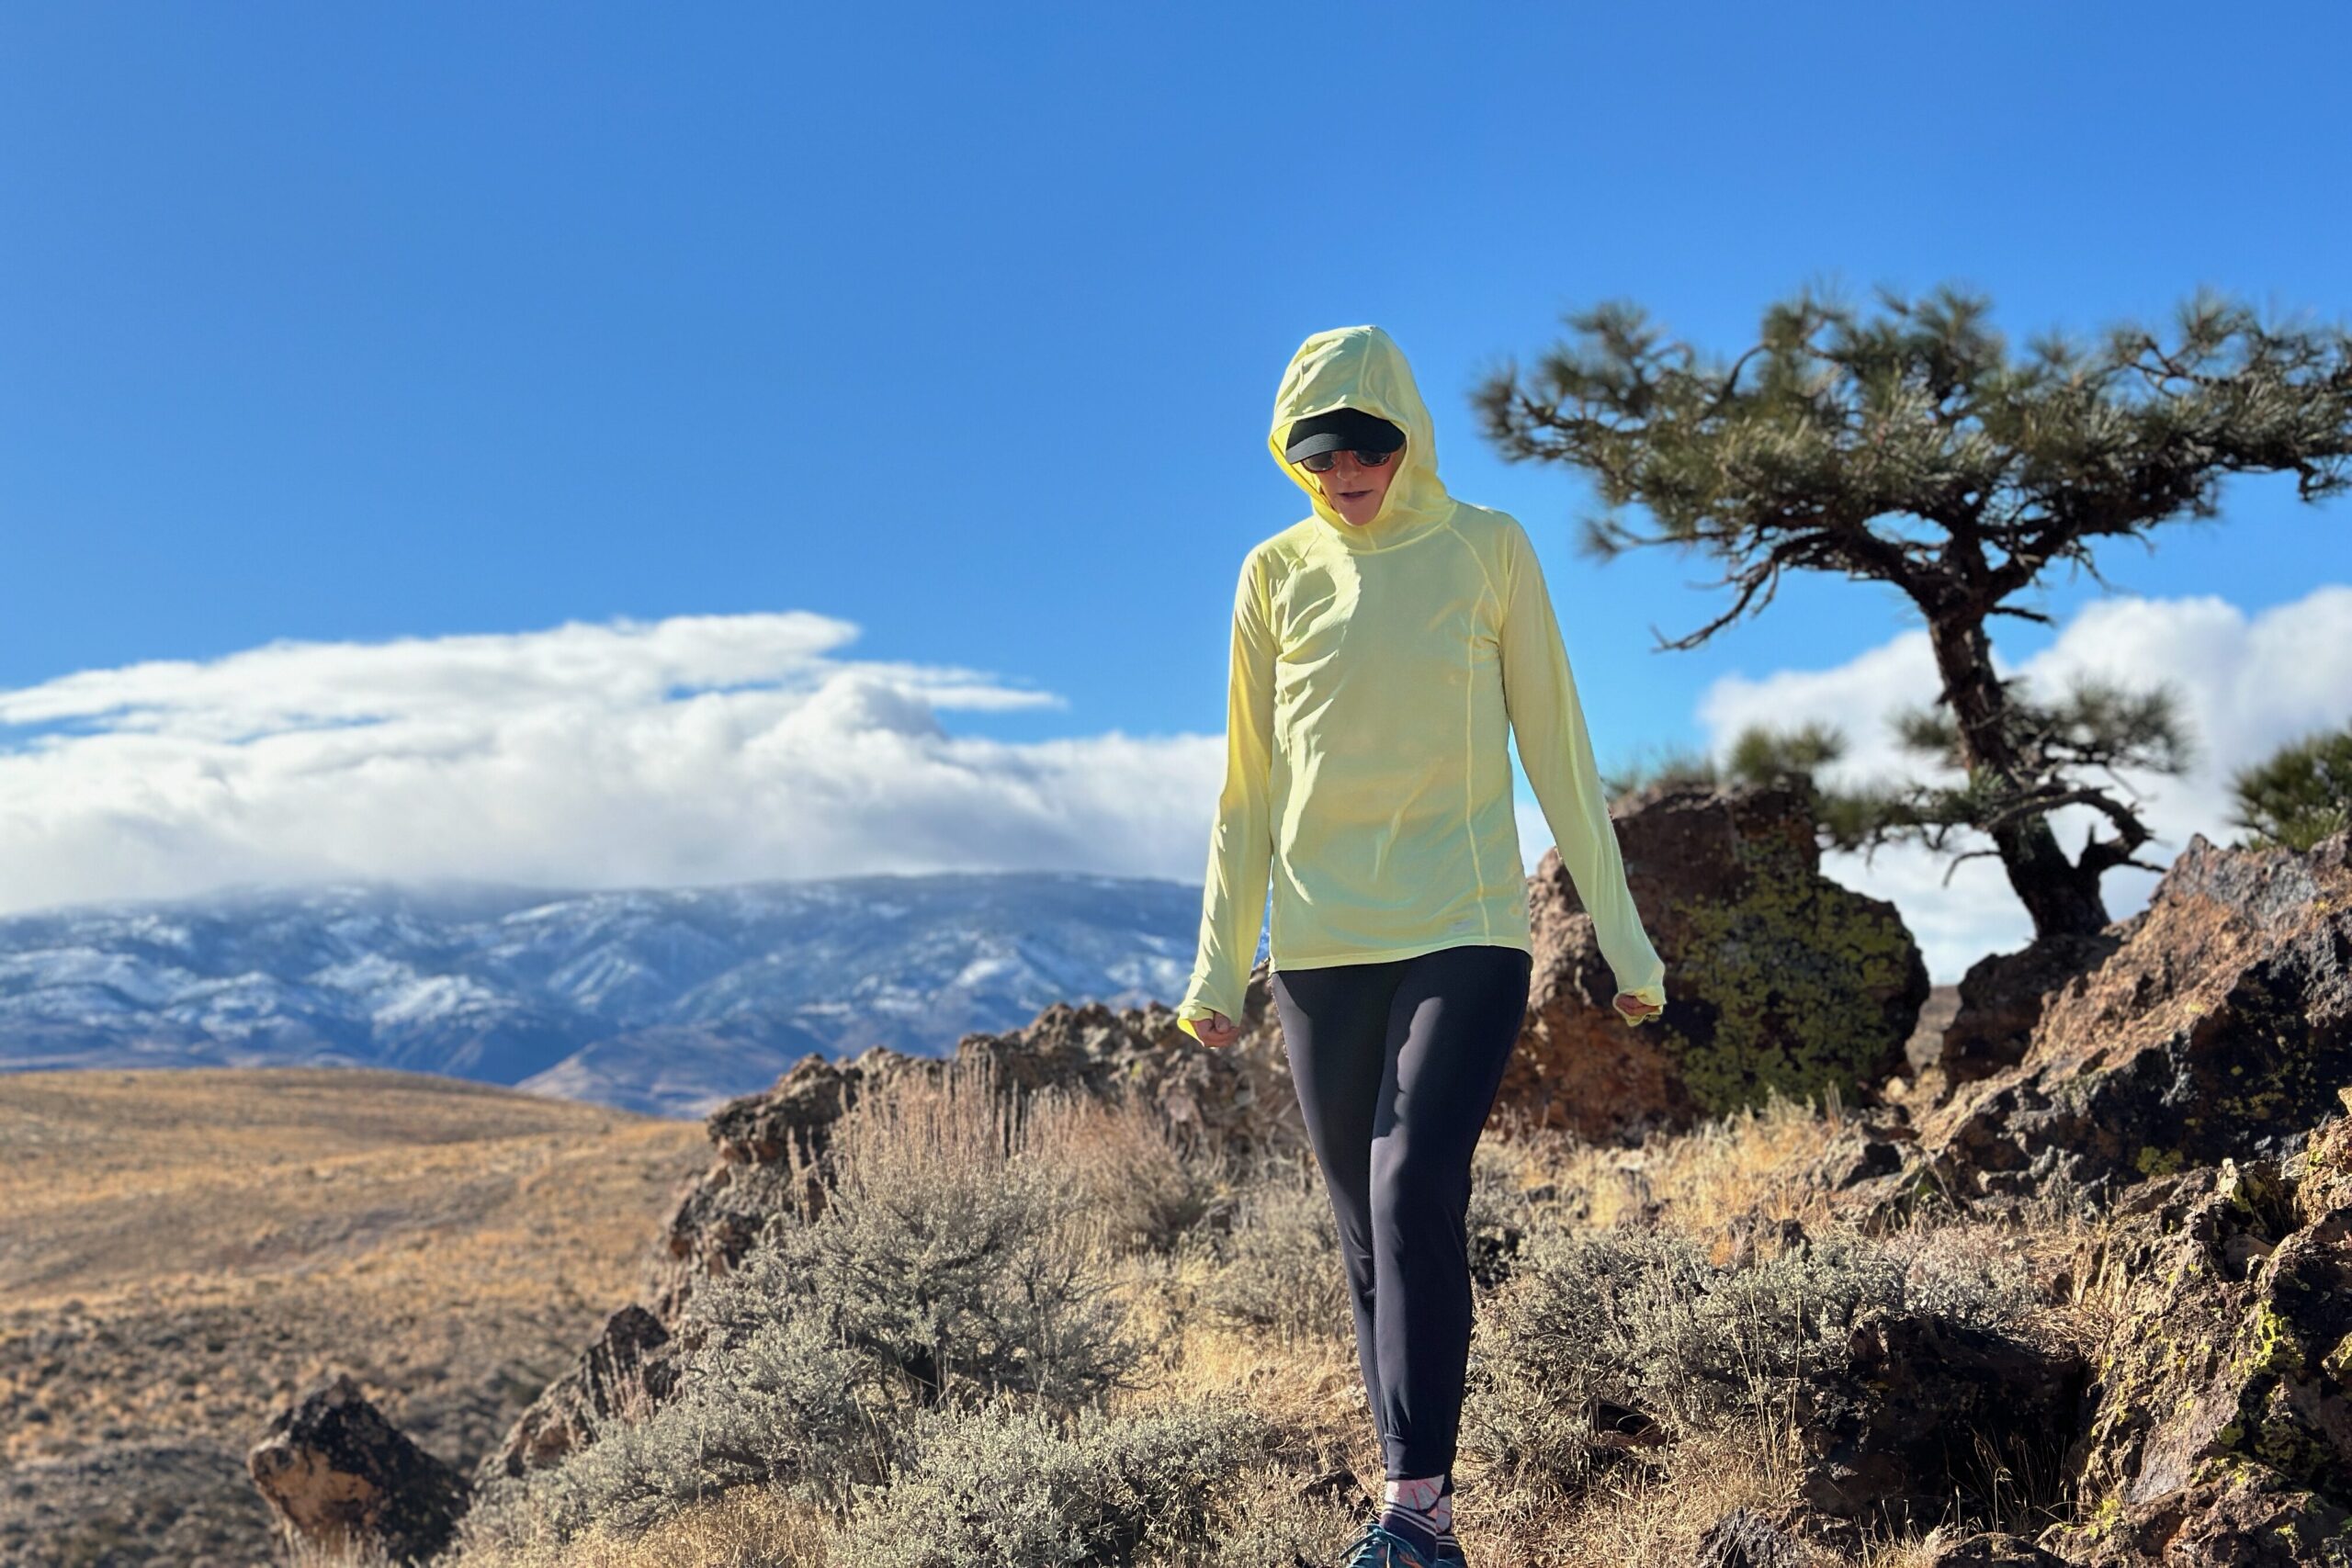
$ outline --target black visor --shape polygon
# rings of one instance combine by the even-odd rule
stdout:
[[[1293,423],[1285,435],[1284,458],[1295,462],[1318,454],[1344,449],[1374,452],[1394,452],[1406,444],[1406,434],[1393,423],[1356,408],[1343,407]]]

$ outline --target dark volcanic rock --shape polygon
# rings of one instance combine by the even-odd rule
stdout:
[[[1939,1186],[1962,1200],[2030,1196],[2062,1172],[2096,1197],[2154,1176],[2235,1156],[2286,1157],[2335,1107],[2336,1090],[2352,1079],[2352,834],[2337,833],[2309,851],[2221,849],[2197,834],[2164,874],[2146,909],[2113,929],[2121,940],[2107,961],[2049,997],[2025,1059],[1959,1091],[1948,1105],[1919,1119],[1920,1140]]]
[[[2023,1060],[2041,1017],[2047,997],[2109,959],[2120,942],[2120,927],[2112,926],[2096,935],[2052,937],[2012,953],[1988,954],[1971,965],[1958,987],[1958,1009],[1939,1037],[1934,1058],[1947,1090]]]
[[[2352,1117],[2336,1117],[2290,1161],[2228,1161],[2151,1181],[2131,1196],[2122,1227],[2083,1259],[2082,1275],[2116,1303],[2112,1331],[2096,1359],[2095,1408],[2070,1457],[2079,1492],[2077,1523],[2046,1531],[2041,1542],[2072,1560],[2105,1568],[2147,1562],[2352,1565]]]
[[[1985,1512],[2002,1506],[2002,1488],[2038,1490],[2054,1503],[2062,1456],[2074,1432],[2086,1370],[2083,1358],[1924,1314],[1870,1311],[1853,1324],[1843,1361],[1808,1375],[1801,1386],[1794,1428],[1807,1461],[1802,1477],[1803,1501],[1820,1513],[1856,1519],[1870,1515],[1906,1528],[1923,1529],[1945,1514],[1956,1495]]]
[[[339,1374],[273,1420],[269,1434],[247,1454],[248,1472],[288,1535],[314,1551],[343,1552],[380,1547],[395,1562],[428,1559],[450,1543],[458,1519],[470,1504],[470,1484],[457,1469],[414,1445],[376,1410],[347,1374]]]
[[[1529,889],[1536,960],[1528,1029],[1510,1062],[1498,1100],[1509,1114],[1541,1125],[1571,1128],[1592,1142],[1626,1142],[1763,1100],[1770,1086],[1795,1099],[1836,1091],[1849,1104],[1871,1100],[1884,1080],[1907,1069],[1905,1046],[1930,989],[1925,965],[1894,904],[1859,894],[1822,875],[1811,792],[1803,785],[1716,789],[1661,785],[1633,799],[1616,821],[1629,882],[1653,942],[1668,965],[1664,1015],[1636,1028],[1611,1008],[1615,982],[1555,846],[1544,853]]]

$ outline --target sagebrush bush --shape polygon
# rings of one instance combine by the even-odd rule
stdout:
[[[1001,1568],[1007,1563],[1114,1565],[1152,1561],[1212,1542],[1236,1476],[1262,1456],[1266,1420],[1237,1399],[1208,1400],[1121,1415],[1087,1407],[1067,1419],[1025,1402],[998,1399],[970,1409],[943,1404],[914,1416],[903,1456],[888,1483],[862,1494],[834,1550],[838,1561],[865,1568]]]
[[[1283,1161],[1263,1167],[1232,1197],[1227,1226],[1193,1232],[1182,1245],[1211,1261],[1211,1270],[1199,1291],[1199,1305],[1226,1323],[1268,1331],[1284,1344],[1308,1338],[1353,1336],[1352,1314],[1332,1208],[1317,1170],[1306,1163]]]
[[[879,1482],[899,1454],[910,1416],[931,1406],[1004,1396],[1039,1404],[1048,1416],[1074,1411],[1125,1384],[1138,1356],[1110,1284],[1079,1234],[1087,1194],[1046,1156],[1056,1106],[1010,1103],[983,1068],[899,1081],[867,1095],[836,1125],[833,1190],[816,1218],[780,1217],[731,1273],[703,1282],[682,1313],[676,1335],[687,1346],[676,1394],[649,1416],[594,1422],[586,1442],[555,1466],[485,1489],[469,1517],[471,1541],[507,1546],[561,1544],[594,1525],[637,1533],[689,1503],[744,1484],[774,1486],[801,1501],[843,1510],[858,1485]]]
[[[1367,1517],[1369,1493],[1345,1498],[1320,1488],[1307,1489],[1308,1474],[1294,1466],[1263,1461],[1245,1466],[1235,1473],[1221,1506],[1214,1538],[1196,1547],[1188,1544],[1165,1552],[1159,1568],[1290,1568],[1332,1562]]]
[[[1544,1223],[1557,1224],[1557,1216],[1547,1211],[1547,1202],[1519,1183],[1521,1157],[1490,1137],[1475,1145],[1471,1172],[1470,1198],[1465,1219],[1468,1262],[1473,1280],[1479,1288],[1494,1289],[1507,1279],[1529,1235]]]
[[[2030,1285],[2013,1266],[2007,1273],[1979,1253],[1962,1259],[1911,1241],[1895,1247],[1849,1232],[1833,1232],[1744,1267],[1718,1268],[1697,1244],[1672,1232],[1614,1230],[1539,1233],[1532,1238],[1510,1281],[1489,1300],[1476,1321],[1461,1445],[1521,1480],[1573,1487],[1590,1473],[1596,1410],[1606,1401],[1686,1432],[1740,1418],[1773,1416],[1802,1372],[1842,1360],[1848,1330],[1865,1307],[1924,1312],[1982,1327],[2007,1328],[2030,1299]]]
[[[1074,1230],[1084,1242],[1112,1260],[1144,1253],[1166,1255],[1208,1213],[1217,1191],[1229,1179],[1220,1149],[1190,1155],[1179,1147],[1160,1113],[1135,1095],[1107,1100],[1086,1097],[1055,1107],[1049,1147],[1040,1149],[1064,1174],[1078,1201]]]
[[[690,1305],[689,1314],[731,1336],[734,1324],[784,1309],[820,1311],[889,1403],[924,1405],[956,1393],[1025,1393],[1067,1408],[1125,1385],[1139,1352],[1127,1338],[1110,1280],[1082,1240],[1088,1196],[1054,1157],[1065,1098],[1042,1093],[1017,1106],[1001,1098],[986,1067],[865,1099],[834,1135],[840,1176],[819,1220],[776,1226],[729,1280]]]

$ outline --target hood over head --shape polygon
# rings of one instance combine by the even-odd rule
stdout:
[[[1268,442],[1274,461],[1307,495],[1314,512],[1351,548],[1383,548],[1429,531],[1450,518],[1455,503],[1438,477],[1432,424],[1404,355],[1392,338],[1379,326],[1358,325],[1318,332],[1305,339],[1285,369],[1277,394]],[[1283,457],[1291,423],[1344,406],[1358,409],[1389,421],[1406,433],[1406,445],[1393,462],[1397,468],[1378,512],[1365,525],[1351,525],[1324,500],[1317,478]]]

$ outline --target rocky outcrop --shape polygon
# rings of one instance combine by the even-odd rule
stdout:
[[[2078,1522],[2045,1532],[2042,1544],[2086,1568],[2120,1568],[2147,1562],[2343,1566],[2352,1562],[2352,1117],[2337,1117],[2288,1161],[2231,1159],[2149,1181],[2125,1200],[2121,1227],[2088,1250],[2078,1275],[2113,1303],[2112,1326],[2096,1359],[2095,1408],[2069,1458],[2078,1494]]]
[[[2339,832],[2309,851],[2222,849],[2194,834],[2138,914],[2110,929],[2117,942],[2108,959],[2048,997],[2023,1059],[1959,1089],[1946,1104],[1916,1117],[1917,1154],[1898,1173],[1854,1182],[1858,1199],[1899,1204],[1932,1189],[1961,1203],[2000,1207],[2043,1191],[2062,1176],[2096,1203],[2147,1179],[2233,1157],[2287,1157],[2335,1108],[2336,1089],[2352,1082],[2352,835]]]
[[[247,1470],[289,1539],[311,1553],[363,1553],[379,1548],[396,1563],[425,1561],[449,1545],[458,1520],[470,1504],[470,1484],[457,1469],[415,1446],[378,1411],[347,1374],[338,1374],[274,1419],[266,1436],[247,1454]]]
[[[1849,1104],[1871,1101],[1884,1080],[1907,1069],[1904,1047],[1930,989],[1925,965],[1894,904],[1857,893],[1822,875],[1813,794],[1804,784],[1725,789],[1660,785],[1627,802],[1615,820],[1628,879],[1649,935],[1668,967],[1664,1015],[1635,1028],[1612,1010],[1615,980],[1555,847],[1545,852],[1529,888],[1536,958],[1528,1025],[1498,1096],[1506,1115],[1575,1131],[1592,1142],[1628,1143],[1764,1100],[1770,1087],[1798,1099],[1835,1090]]]
[[[811,1053],[766,1090],[729,1100],[705,1118],[718,1157],[707,1175],[687,1192],[671,1219],[647,1271],[640,1296],[659,1324],[673,1325],[700,1280],[731,1271],[779,1214],[817,1213],[823,1204],[823,1184],[819,1174],[830,1145],[831,1127],[873,1081],[902,1072],[939,1072],[942,1064],[876,1047],[847,1062],[835,1062]]]

